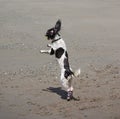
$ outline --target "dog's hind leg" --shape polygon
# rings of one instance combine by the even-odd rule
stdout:
[[[67,93],[67,100],[70,101],[72,99],[73,95],[73,90],[72,81],[72,77],[71,79],[67,79],[63,78],[64,79],[61,79],[63,87],[66,89]]]
[[[72,80],[72,76],[68,81],[68,86],[69,88],[67,90],[68,94],[67,92],[67,101],[70,101],[73,97],[73,91]]]

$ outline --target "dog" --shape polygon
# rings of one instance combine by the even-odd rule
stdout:
[[[47,50],[40,50],[41,53],[46,53],[51,55],[55,55],[56,58],[60,66],[61,71],[61,75],[60,79],[63,86],[67,91],[67,96],[66,96],[68,101],[70,101],[73,97],[73,90],[72,81],[74,77],[78,77],[80,74],[80,69],[79,69],[74,72],[72,70],[69,64],[69,59],[67,50],[66,45],[59,32],[60,32],[61,28],[61,20],[58,20],[53,28],[48,29],[45,35],[49,41],[50,40],[51,40],[51,44],[46,45],[51,49]]]

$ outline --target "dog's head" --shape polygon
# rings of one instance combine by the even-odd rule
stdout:
[[[45,35],[46,36],[49,41],[50,39],[53,40],[57,34],[58,34],[61,29],[61,22],[62,21],[58,20],[55,25],[55,27],[48,29]]]

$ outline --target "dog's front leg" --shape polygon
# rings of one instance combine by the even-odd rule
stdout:
[[[50,53],[51,49],[47,50],[40,50],[41,53]],[[46,44],[48,45],[46,46],[51,48],[52,47],[51,44]]]
[[[46,46],[51,48],[48,50],[40,50],[41,53],[44,53],[52,55],[54,54],[54,51],[52,47],[52,44],[49,44]]]
[[[51,54],[50,53],[51,50],[40,50],[40,54],[41,53]]]

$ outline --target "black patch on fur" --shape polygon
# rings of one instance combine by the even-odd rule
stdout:
[[[68,76],[73,75],[73,72],[69,69],[70,70],[65,70],[64,75],[64,76],[67,80]]]
[[[55,28],[57,30],[57,34],[61,29],[61,21],[59,19],[56,23]]]
[[[61,22],[62,21],[58,20],[55,25],[55,27],[48,29],[45,35],[45,37],[46,35],[49,41],[50,39],[53,40],[57,34],[59,34],[60,29],[61,31]]]
[[[54,51],[52,47],[51,50],[50,55],[53,55],[54,53]]]
[[[64,76],[67,80],[68,76],[73,75],[73,73],[70,69],[69,62],[68,63],[68,58],[65,58],[64,61],[64,68],[66,69],[64,75]],[[66,51],[66,53],[67,53],[67,52]]]
[[[65,58],[64,61],[64,68],[67,70],[69,70],[69,65],[68,58]]]
[[[68,54],[66,50],[65,55],[68,59]]]
[[[73,75],[74,75],[72,71],[70,70],[69,61],[68,63],[68,58],[65,58],[64,61],[64,68],[66,69],[64,75],[64,76],[67,80],[68,76]],[[66,53],[67,56],[65,57],[68,57],[67,52]]]
[[[62,54],[63,56],[64,51],[65,50],[61,47],[57,49],[55,53],[55,57],[57,58],[61,58]]]
[[[47,36],[48,40],[50,39],[54,39],[57,33],[56,32],[55,28],[52,28],[48,30],[47,31],[45,36]]]

